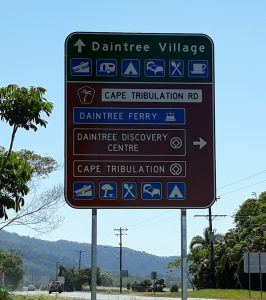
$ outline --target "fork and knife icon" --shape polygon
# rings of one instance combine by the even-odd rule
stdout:
[[[183,62],[181,61],[173,61],[175,60],[171,61],[171,66],[173,67],[171,73],[172,77],[174,75],[178,75],[183,76],[182,70],[183,66]]]
[[[124,183],[123,186],[126,192],[124,195],[124,198],[135,198],[135,195],[132,190],[134,189],[135,185],[133,184]]]

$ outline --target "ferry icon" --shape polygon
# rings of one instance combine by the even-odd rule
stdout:
[[[166,114],[165,121],[168,122],[175,122],[176,120],[175,114],[172,112],[167,112]]]
[[[80,64],[73,67],[72,68],[73,71],[77,73],[91,72],[90,71],[89,62],[81,62]]]
[[[71,59],[71,75],[74,76],[87,76],[92,74],[91,69],[91,61],[90,59],[78,58],[75,58]]]

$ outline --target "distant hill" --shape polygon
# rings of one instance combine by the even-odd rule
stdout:
[[[79,262],[79,250],[86,251],[81,253],[81,268],[91,267],[91,244],[85,243],[80,243],[63,240],[53,242],[19,235],[2,230],[0,230],[0,249],[7,250],[13,250],[20,251],[23,257],[24,265],[24,280],[26,284],[31,283],[36,283],[47,284],[56,274],[56,264],[58,263],[68,268],[74,267],[78,268]],[[128,270],[129,276],[139,276],[149,278],[152,271],[156,271],[159,278],[165,277],[169,270],[167,264],[177,258],[173,256],[169,257],[161,257],[123,247],[123,269]],[[101,268],[101,272],[112,273],[118,273],[119,269],[119,249],[115,247],[99,245],[97,247],[97,265]],[[175,274],[175,278],[180,277],[179,272]]]

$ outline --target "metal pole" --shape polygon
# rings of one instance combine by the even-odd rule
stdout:
[[[187,235],[186,216],[186,209],[181,209],[181,274],[182,294],[182,300],[187,300]]]
[[[261,252],[259,252],[259,269],[260,283],[260,289],[261,299],[262,297],[262,279],[261,264]]]
[[[249,298],[251,298],[251,280],[250,265],[250,253],[248,249],[248,270],[249,284]]]
[[[212,225],[212,216],[211,207],[209,207],[209,222],[210,240],[210,273],[212,288],[216,289],[215,271],[214,253],[214,237]]]
[[[120,293],[122,293],[122,229],[120,226]]]
[[[92,234],[91,253],[91,300],[96,300],[96,295],[97,275],[97,209],[92,209]]]

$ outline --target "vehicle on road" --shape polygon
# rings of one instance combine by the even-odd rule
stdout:
[[[28,287],[28,291],[35,291],[35,286],[33,285],[29,285]]]
[[[49,294],[53,293],[51,292],[56,292],[61,293],[63,289],[61,283],[59,281],[53,280],[48,286]]]

